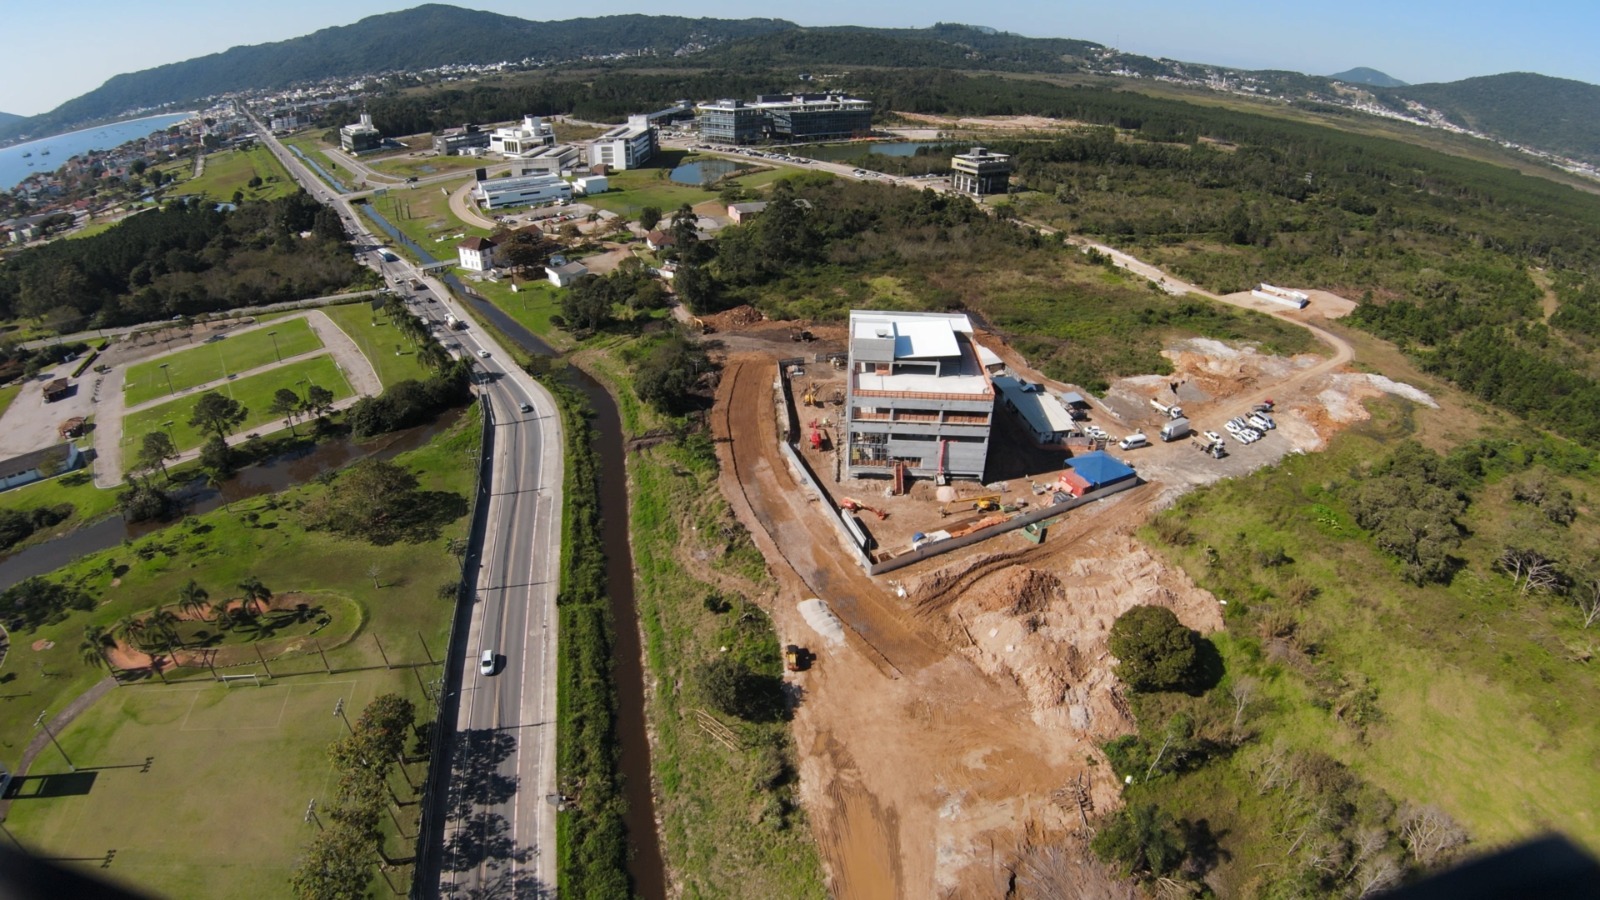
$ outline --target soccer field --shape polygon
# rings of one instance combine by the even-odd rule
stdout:
[[[392,691],[408,696],[427,710],[412,672],[379,670],[329,676],[315,675],[229,687],[208,683],[119,687],[109,693],[58,736],[79,772],[72,774],[54,747],[47,747],[17,787],[7,826],[34,854],[69,861],[89,872],[159,896],[222,898],[290,898],[289,877],[318,825],[304,821],[308,802],[316,797],[321,809],[333,798],[335,776],[326,750],[347,731],[333,710],[339,699],[352,722],[376,695]],[[387,835],[390,856],[411,856],[417,806],[406,806],[402,814],[407,838]],[[425,764],[409,765],[410,778],[420,784]],[[410,871],[404,868],[390,874],[402,889]],[[407,799],[405,780],[394,777],[397,792]],[[374,866],[373,885],[387,891]],[[421,673],[424,680],[438,676],[431,667]]]
[[[305,381],[331,390],[336,400],[351,396],[353,390],[331,356],[322,355],[235,381],[214,390],[225,395],[230,394],[248,410],[244,423],[235,429],[235,433],[246,433],[268,422],[282,422],[279,418],[268,411],[277,389],[290,388],[303,397],[306,389]],[[179,452],[199,447],[212,433],[204,433],[188,422],[201,394],[194,394],[173,401],[144,409],[123,418],[123,435],[128,447],[137,448],[145,432],[166,430]]]
[[[124,385],[124,402],[131,407],[192,387],[275,362],[280,358],[287,358],[321,348],[323,344],[304,318],[295,318],[234,336],[212,341],[129,367]]]

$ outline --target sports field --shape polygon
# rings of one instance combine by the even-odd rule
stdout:
[[[334,797],[335,777],[326,749],[347,731],[333,710],[339,699],[352,722],[371,699],[386,691],[405,694],[427,715],[418,680],[409,670],[377,670],[328,676],[316,674],[230,687],[207,682],[115,688],[57,736],[79,772],[71,774],[58,751],[48,746],[19,785],[6,826],[32,851],[159,897],[292,898],[289,880],[301,851],[319,826],[305,821],[308,800],[324,806]],[[386,849],[392,857],[410,857],[414,840],[417,805],[404,806],[401,813],[404,838],[386,818]],[[406,780],[397,773],[392,782],[402,802],[410,799]],[[389,876],[404,890],[411,873],[403,866]],[[421,784],[424,766],[418,762],[407,767],[411,781]],[[374,866],[372,883],[380,894],[388,891]],[[419,670],[423,682],[438,677],[435,667]]]
[[[331,356],[323,355],[287,365],[253,376],[232,381],[215,390],[230,395],[247,409],[247,417],[234,433],[245,433],[268,422],[276,421],[279,417],[268,411],[275,393],[279,388],[289,388],[304,397],[306,381],[332,391],[336,400],[351,396],[353,390]],[[192,395],[144,409],[123,418],[123,439],[131,447],[137,447],[145,433],[166,430],[179,452],[200,446],[210,436],[188,423],[194,406],[202,393]]]
[[[129,368],[124,385],[124,401],[129,408],[179,391],[275,362],[280,358],[287,358],[321,348],[323,344],[304,318],[295,318],[265,327],[207,342],[185,350],[137,364]]]

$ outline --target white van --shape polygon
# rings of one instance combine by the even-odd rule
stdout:
[[[1148,438],[1140,432],[1126,436],[1118,445],[1123,451],[1149,446]]]

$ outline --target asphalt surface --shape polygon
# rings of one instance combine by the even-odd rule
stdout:
[[[555,893],[556,599],[559,577],[563,438],[553,396],[513,363],[512,358],[439,283],[403,260],[385,261],[372,249],[362,259],[400,287],[414,313],[433,322],[447,349],[476,363],[477,391],[487,399],[490,427],[473,545],[466,557],[466,577],[476,585],[465,641],[458,634],[447,662],[445,706],[455,710],[455,734],[448,737],[449,777],[427,801],[444,816],[424,823],[443,843],[423,848],[416,877],[421,895],[456,897],[537,897]],[[366,232],[350,204],[303,165],[257,121],[258,135],[312,197],[339,210],[357,243],[373,249],[386,242]],[[482,672],[479,658],[486,649],[494,655],[493,673]],[[446,331],[447,313],[469,327]],[[424,290],[408,289],[414,278],[426,285]]]

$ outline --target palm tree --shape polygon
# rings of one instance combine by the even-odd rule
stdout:
[[[86,663],[96,668],[110,668],[110,662],[106,654],[106,646],[107,632],[103,626],[95,625],[87,625],[84,629],[84,637],[78,648],[81,659]]]
[[[119,619],[113,628],[113,633],[117,634],[133,648],[140,649],[140,640],[148,628],[142,619],[136,618],[130,614]]]
[[[159,632],[165,639],[169,653],[172,657],[173,663],[177,663],[175,653],[179,646],[179,636],[176,627],[180,620],[172,611],[164,607],[159,607],[149,618],[149,628]]]
[[[192,578],[180,590],[179,609],[198,617],[202,609],[208,605],[209,593]]]
[[[244,607],[248,613],[252,604],[258,604],[257,615],[264,610],[264,604],[272,599],[272,593],[257,576],[251,576],[237,586],[243,593]]]

